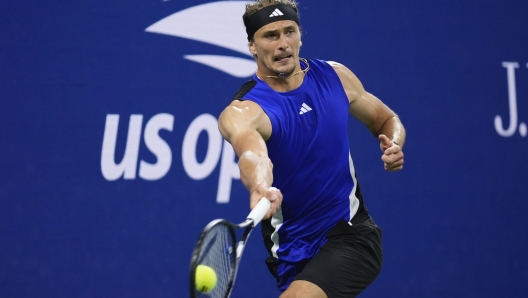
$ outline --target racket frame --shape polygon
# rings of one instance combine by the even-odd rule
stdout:
[[[262,198],[249,214],[244,222],[238,224],[234,224],[224,219],[216,219],[210,222],[202,231],[196,243],[191,257],[190,280],[190,288],[191,298],[197,298],[196,293],[196,286],[195,279],[196,269],[199,264],[201,248],[203,242],[208,233],[217,225],[225,225],[231,236],[235,241],[236,245],[236,255],[234,264],[231,264],[231,269],[226,292],[222,298],[228,298],[231,294],[233,288],[241,258],[247,241],[254,227],[260,222],[267,212],[270,207],[270,201],[266,198]],[[244,227],[245,229],[237,243],[236,238],[237,240],[235,229],[239,229]]]

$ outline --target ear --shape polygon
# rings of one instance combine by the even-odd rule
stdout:
[[[248,42],[248,47],[251,54],[255,56],[257,53],[257,51],[255,45],[253,41],[249,41],[251,42]]]

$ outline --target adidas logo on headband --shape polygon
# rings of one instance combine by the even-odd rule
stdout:
[[[274,10],[273,13],[269,16],[270,18],[273,17],[285,15],[281,12],[278,8]]]
[[[262,27],[268,24],[279,21],[288,20],[293,21],[299,25],[298,13],[296,8],[283,4],[277,4],[264,7],[249,16],[245,15],[243,16],[244,24],[246,28],[246,32],[248,37],[248,41],[252,40],[255,33]]]

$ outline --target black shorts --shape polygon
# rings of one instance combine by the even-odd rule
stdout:
[[[329,298],[349,297],[355,297],[374,281],[381,270],[382,261],[381,230],[370,218],[364,221],[351,226],[344,220],[340,222],[326,234],[327,242],[322,246],[320,251],[310,260],[293,264],[288,264],[270,257],[266,262],[270,270],[277,278],[280,290],[285,290],[291,280],[284,280],[287,276],[276,276],[277,270],[284,273],[284,267],[291,267],[296,276],[293,280],[303,280],[311,282],[320,287]]]

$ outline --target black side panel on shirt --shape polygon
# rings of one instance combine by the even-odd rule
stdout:
[[[240,89],[236,92],[231,101],[237,100],[241,100],[251,89],[255,87],[257,83],[255,80],[251,79],[242,85]]]
[[[357,177],[356,175],[356,179],[357,185],[355,195],[358,199],[360,203],[359,207],[356,214],[355,215],[351,220],[352,223],[355,224],[362,222],[370,218],[368,211],[365,205],[364,204],[362,194],[360,189],[359,180],[358,182]]]

